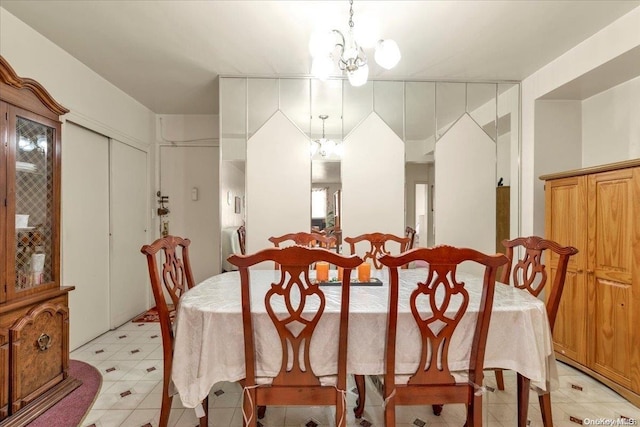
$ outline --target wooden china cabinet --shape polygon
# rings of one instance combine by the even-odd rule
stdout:
[[[68,293],[74,287],[62,287],[60,283],[60,186],[61,124],[58,118],[69,111],[54,100],[39,83],[31,79],[19,77],[1,55],[0,58],[0,426],[24,426],[78,386],[81,382],[68,376],[69,352],[69,323]]]

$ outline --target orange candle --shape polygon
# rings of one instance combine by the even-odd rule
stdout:
[[[370,279],[370,273],[371,265],[367,263],[362,263],[358,268],[358,281],[361,282],[368,282]]]
[[[342,281],[343,279],[343,270],[345,270],[341,267],[337,267],[337,275],[338,281]]]
[[[317,281],[323,282],[324,281],[328,281],[329,271],[329,263],[327,262],[320,261],[316,263],[316,277]]]

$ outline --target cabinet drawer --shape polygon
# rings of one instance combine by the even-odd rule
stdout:
[[[68,364],[68,307],[64,304],[47,302],[33,308],[23,317],[18,320],[9,330],[9,341],[10,353],[9,358],[11,385],[10,390],[11,412],[15,412],[32,401],[45,391],[62,381],[67,376]]]

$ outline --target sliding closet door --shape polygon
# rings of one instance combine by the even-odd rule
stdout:
[[[70,349],[74,349],[103,333],[109,329],[109,161],[109,143],[108,138],[67,121],[64,125],[64,140],[62,146],[62,284],[77,287],[69,296],[70,317]]]
[[[146,231],[147,225],[147,153],[128,145],[112,139],[110,143],[110,215],[111,229],[110,284],[110,327],[116,328],[147,309],[149,296],[148,273],[145,258],[140,252],[140,248],[147,243]]]

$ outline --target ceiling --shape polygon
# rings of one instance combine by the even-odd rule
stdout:
[[[312,31],[320,25],[346,30],[349,6],[347,1],[134,1],[44,0],[16,1],[0,0],[0,5],[78,59],[100,75],[158,114],[216,114],[218,110],[217,75],[296,76],[309,75],[311,64],[308,43]],[[370,22],[379,28],[381,37],[397,40],[403,59],[395,69],[386,72],[371,60],[370,76],[376,79],[482,81],[519,81],[639,5],[640,1],[593,0],[427,1],[356,1],[354,5],[354,23]]]

